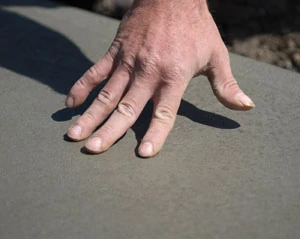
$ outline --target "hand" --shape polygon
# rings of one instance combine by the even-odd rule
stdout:
[[[154,103],[153,116],[149,127],[138,149],[139,156],[150,157],[159,152],[174,124],[182,96],[191,78],[201,74],[207,76],[214,92],[219,101],[229,108],[236,110],[249,110],[255,106],[249,97],[244,94],[237,84],[231,72],[228,52],[221,38],[217,28],[210,14],[205,1],[201,0],[136,0],[121,22],[116,36],[111,46],[104,57],[87,71],[73,86],[66,100],[67,107],[76,107],[83,103],[92,89],[109,76],[109,80],[92,104],[86,111],[69,129],[68,136],[75,141],[80,141],[92,135],[85,145],[87,150],[93,153],[100,153],[106,150],[117,140],[134,124],[147,102],[151,99]],[[94,133],[95,128],[105,120],[110,114],[108,121],[98,130]]]

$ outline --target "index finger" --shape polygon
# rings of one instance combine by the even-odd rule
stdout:
[[[89,94],[94,88],[105,80],[111,73],[113,69],[113,64],[114,60],[112,55],[109,50],[108,52],[105,56],[101,58],[98,62],[88,69],[78,81],[74,84],[69,93],[66,99],[66,106],[70,108],[76,107],[83,103]]]

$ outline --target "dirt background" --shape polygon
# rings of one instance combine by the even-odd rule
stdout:
[[[211,12],[219,28],[223,38],[230,51],[245,56],[282,67],[290,70],[300,72],[300,0],[212,0],[208,1]],[[130,4],[131,0],[88,0],[84,1],[80,0],[56,0],[108,16],[120,19]]]

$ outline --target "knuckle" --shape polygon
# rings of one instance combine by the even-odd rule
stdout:
[[[86,71],[85,77],[89,82],[93,84],[97,84],[99,79],[101,76],[101,75],[96,65],[95,65],[91,67],[90,67],[87,72]]]
[[[75,85],[76,83],[76,87],[85,88],[86,88],[85,79],[86,78],[82,77],[77,81],[76,81]]]
[[[170,123],[174,121],[175,117],[175,115],[169,107],[165,106],[160,106],[155,110],[154,114],[154,118],[163,122]]]
[[[121,61],[121,65],[120,66],[122,70],[128,72],[130,75],[133,71],[134,67],[133,59],[131,59],[130,57],[126,59],[124,59]]]
[[[114,97],[112,93],[106,89],[102,89],[98,95],[96,99],[99,102],[104,105],[109,106],[113,104],[114,102]]]
[[[165,59],[161,64],[161,73],[163,82],[167,85],[174,86],[178,87],[178,86],[187,84],[186,79],[190,79],[190,75],[192,75],[186,67],[181,63],[177,60],[173,59]]]
[[[136,117],[136,113],[133,105],[130,103],[123,101],[124,102],[120,102],[117,109],[118,112],[123,115],[130,119],[134,120]]]
[[[84,117],[85,118],[81,117],[81,120],[84,120],[84,118],[89,120],[89,121],[93,122],[97,121],[97,120],[95,115],[92,111],[88,110],[84,113]]]
[[[107,136],[105,137],[106,139],[108,135],[108,138],[113,136],[115,134],[114,130],[112,126],[108,124],[106,124],[102,126],[100,130],[101,130],[101,134],[103,137],[103,135]]]
[[[101,146],[102,150],[107,150],[111,145],[114,138],[115,133],[116,134],[114,129],[111,125],[107,124],[106,124],[102,126],[99,132],[96,133],[97,136],[99,136],[104,139]]]
[[[184,82],[185,84],[184,77],[184,76],[182,72],[179,68],[174,67],[174,68],[170,70],[165,73],[164,81],[167,85],[172,86],[179,87],[182,83],[182,86]]]
[[[115,58],[118,53],[120,48],[120,44],[119,42],[115,40],[115,42],[114,40],[106,54],[106,58],[107,57],[112,60]]]
[[[223,90],[226,91],[226,90],[238,88],[238,86],[236,80],[234,78],[224,81],[223,85],[222,86]]]
[[[144,75],[148,75],[150,76],[159,71],[161,61],[159,56],[158,55],[154,55],[142,53],[141,52],[138,56],[137,66],[139,71],[141,71]]]
[[[185,69],[183,68],[184,67],[177,64],[176,65],[174,64],[171,69],[169,68],[170,70],[167,71],[167,74],[168,78],[177,79],[181,79],[184,74]]]

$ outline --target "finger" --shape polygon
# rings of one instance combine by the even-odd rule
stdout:
[[[229,57],[227,49],[224,46],[222,54],[218,54],[213,57],[211,64],[211,68],[208,73],[208,78],[211,84],[214,93],[220,102],[227,107],[231,109],[238,110],[249,110],[255,107],[253,101],[241,90],[233,76],[231,70]]]
[[[125,91],[129,82],[130,78],[129,73],[119,68],[118,68],[105,86],[100,92],[97,97],[89,108],[85,112],[82,116],[78,118],[74,124],[69,128],[68,133],[68,137],[76,141],[79,141],[84,139],[91,135],[91,134],[108,116],[114,109],[117,105]]]
[[[154,98],[154,109],[152,119],[149,128],[146,133],[138,149],[138,154],[142,157],[151,157],[158,153],[161,149],[169,133],[173,127],[177,113],[185,87],[172,87],[166,86],[162,88]]]
[[[88,70],[84,73],[82,77],[74,84],[69,93],[66,99],[66,106],[70,108],[76,107],[83,103],[91,91],[98,85],[106,79],[106,78],[112,70],[113,66],[113,60],[111,56],[108,53]]]
[[[134,123],[137,119],[148,100],[151,98],[153,90],[152,88],[144,84],[140,84],[139,80],[135,80],[131,85],[129,90],[124,97],[120,102],[117,109],[113,113],[108,120],[98,131],[94,133],[88,141],[85,146],[88,151],[92,153],[100,153],[106,150],[126,132]]]

